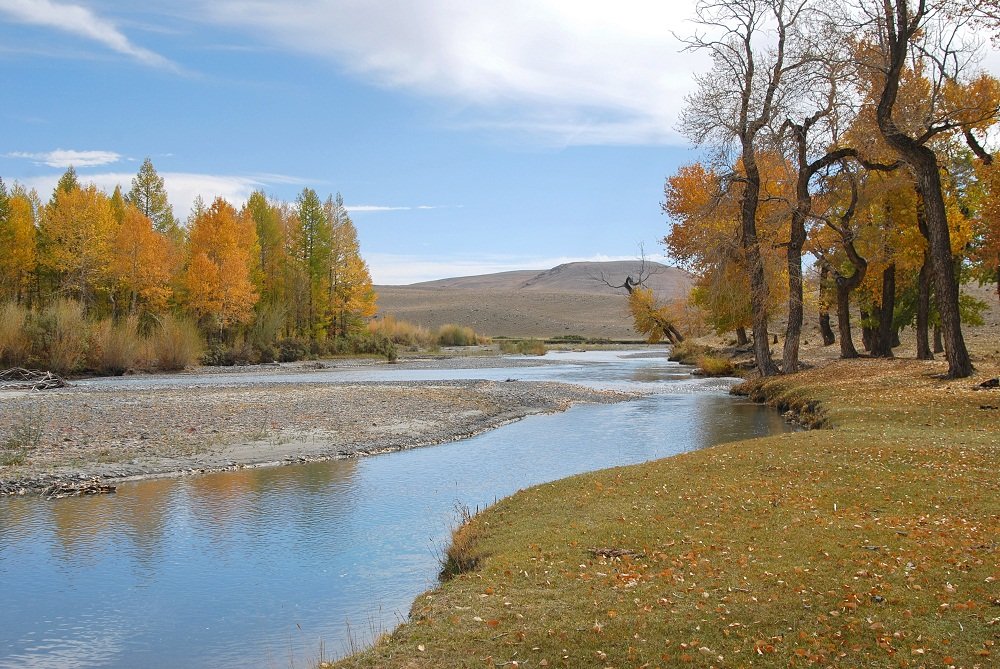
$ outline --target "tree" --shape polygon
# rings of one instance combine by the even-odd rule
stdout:
[[[327,218],[331,235],[328,277],[330,321],[336,335],[346,335],[353,321],[372,317],[376,312],[376,297],[367,265],[361,257],[357,232],[344,206],[342,196],[338,192],[335,198],[330,196],[324,204],[324,212]]]
[[[99,291],[107,287],[107,267],[109,251],[109,237],[115,225],[109,198],[94,185],[65,191],[58,185],[51,202],[44,208],[39,229],[39,267],[48,273],[54,285],[54,290],[64,296],[77,298],[88,311],[95,306]]]
[[[0,299],[22,302],[29,296],[31,278],[36,270],[37,261],[36,238],[36,220],[35,209],[30,198],[16,184],[12,193],[8,194],[6,187],[0,179],[0,249],[4,249],[0,256]]]
[[[329,298],[329,274],[332,239],[332,230],[321,200],[313,189],[305,188],[297,199],[299,228],[298,246],[296,255],[304,270],[308,287],[307,300],[307,326],[312,337],[316,339],[322,339],[326,337],[328,323],[324,322]]]
[[[972,249],[973,271],[981,283],[995,283],[998,301],[1000,301],[1000,166],[993,162],[988,165],[984,164],[977,170],[983,189],[982,198],[979,209],[979,214],[975,221],[974,238]]]
[[[939,135],[959,133],[982,159],[988,159],[975,137],[974,131],[984,129],[996,120],[998,114],[997,87],[982,77],[971,81],[960,81],[968,62],[957,47],[961,31],[977,3],[884,0],[879,6],[858,4],[858,14],[863,20],[850,26],[853,34],[863,30],[867,38],[857,50],[858,64],[868,72],[869,95],[876,103],[876,122],[883,139],[911,169],[923,202],[923,213],[935,283],[935,292],[949,367],[948,377],[968,377],[973,370],[962,332],[959,305],[959,292],[955,274],[938,156],[931,142]],[[908,68],[925,68],[932,87],[922,115],[902,114],[900,108],[900,90]]]
[[[122,294],[124,311],[128,315],[136,315],[142,310],[155,314],[164,312],[172,292],[170,285],[172,274],[171,244],[165,235],[153,229],[151,221],[135,207],[130,205],[125,210],[122,222],[113,235],[110,246],[109,273],[116,289]]]
[[[151,220],[155,230],[171,237],[175,237],[179,227],[172,210],[165,187],[163,178],[158,175],[149,157],[146,157],[137,174],[131,181],[131,188],[125,198],[127,202],[136,207],[138,211]]]
[[[688,48],[707,52],[712,56],[713,66],[709,73],[696,77],[697,91],[687,98],[682,120],[682,131],[698,145],[715,144],[724,155],[734,148],[741,164],[740,243],[749,275],[755,356],[758,372],[764,377],[778,372],[770,354],[768,335],[768,287],[757,226],[758,210],[761,199],[761,179],[758,157],[762,132],[772,123],[781,108],[792,77],[812,58],[803,48],[800,32],[807,22],[810,11],[808,0],[699,0],[696,9],[696,22],[717,35],[699,35],[687,41]],[[766,32],[771,39],[768,47],[759,46]]]
[[[191,226],[189,247],[190,259],[184,273],[183,280],[186,306],[207,325],[216,328],[221,336],[231,326],[250,322],[258,296],[252,277],[258,255],[256,231],[252,220],[240,214],[220,196],[209,208],[195,218]]]

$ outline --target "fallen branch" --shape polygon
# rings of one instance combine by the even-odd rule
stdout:
[[[0,389],[9,390],[15,390],[24,389],[36,391],[65,387],[69,384],[65,380],[49,371],[33,370],[17,367],[0,372]]]
[[[111,484],[101,482],[98,478],[94,478],[87,481],[79,482],[57,482],[48,487],[43,493],[47,499],[51,500],[84,495],[107,494],[116,492],[116,486]]]

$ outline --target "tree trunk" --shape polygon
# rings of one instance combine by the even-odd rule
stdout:
[[[942,335],[942,330],[940,324],[935,324],[933,331],[933,353],[941,353],[945,351]]]
[[[889,264],[883,272],[882,281],[882,301],[877,313],[878,317],[878,323],[872,343],[871,353],[875,357],[892,358],[893,322],[895,299],[895,264]]]
[[[837,283],[837,303],[838,325],[840,340],[841,358],[857,358],[859,355],[854,345],[851,332],[850,313],[850,294],[851,288],[849,284],[849,280],[838,278]]]
[[[749,339],[745,328],[741,326],[736,328],[737,346],[745,346],[749,343]]]
[[[929,336],[930,294],[931,267],[928,254],[925,250],[923,263],[918,278],[918,298],[916,320],[916,330],[917,358],[921,360],[933,360],[934,356],[930,347]]]
[[[746,181],[741,200],[741,230],[740,241],[748,266],[751,294],[752,328],[755,359],[758,371],[762,377],[775,375],[778,371],[771,357],[768,334],[767,289],[764,266],[757,235],[756,220],[760,190],[760,176],[751,142],[743,145],[743,165],[746,172]]]
[[[875,340],[877,336],[877,331],[869,325],[865,324],[878,319],[879,312],[877,307],[873,306],[870,312],[866,310],[861,310],[860,315],[862,322],[862,342],[866,352],[871,352],[875,346]]]
[[[800,340],[803,321],[803,284],[801,255],[806,235],[803,217],[797,209],[792,216],[792,227],[790,239],[787,249],[788,293],[788,313],[783,350],[782,372],[787,374],[798,371]]]
[[[819,325],[824,346],[832,345],[837,340],[830,324],[831,320],[829,311],[823,295],[828,290],[827,283],[829,276],[829,267],[825,261],[821,263],[820,272],[820,308]]]
[[[819,325],[822,337],[823,345],[829,346],[836,342],[836,337],[831,325],[831,317],[829,311],[824,308],[821,312],[819,318]]]

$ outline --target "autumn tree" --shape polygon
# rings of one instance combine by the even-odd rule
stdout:
[[[221,336],[231,326],[248,323],[253,318],[253,308],[259,298],[254,282],[254,272],[258,257],[256,230],[252,220],[241,214],[220,196],[205,210],[194,218],[189,234],[189,258],[182,282],[185,292],[185,305],[206,324],[215,328]]]
[[[335,197],[331,195],[324,204],[324,212],[328,222],[331,238],[328,275],[327,279],[329,292],[327,304],[334,333],[341,336],[347,333],[353,321],[372,317],[376,311],[376,297],[368,267],[361,256],[357,232],[343,203],[342,196],[338,192]]]
[[[971,249],[973,271],[982,284],[993,283],[996,287],[998,301],[1000,301],[1000,166],[994,161],[989,164],[983,164],[977,171],[982,188],[982,194],[978,214],[975,221],[974,237]]]
[[[939,156],[932,142],[941,135],[957,134],[964,137],[973,151],[986,162],[991,158],[981,147],[975,135],[996,121],[998,113],[998,96],[996,82],[987,77],[969,78],[967,54],[963,52],[962,31],[978,3],[941,1],[885,0],[878,5],[857,3],[854,15],[859,20],[845,21],[850,40],[860,33],[866,38],[857,51],[857,62],[867,76],[868,94],[874,100],[877,126],[883,139],[911,169],[921,198],[935,283],[935,292],[951,377],[968,377],[973,370],[962,332],[959,304],[959,291],[953,263]],[[902,113],[900,92],[907,68],[921,69],[932,85],[921,115]]]
[[[31,199],[17,184],[12,192],[8,193],[6,186],[0,178],[0,249],[4,249],[0,255],[0,299],[21,302],[26,300],[30,293],[31,280],[35,272],[37,263],[36,240],[36,211]]]
[[[172,292],[170,284],[173,269],[170,240],[162,233],[154,230],[151,220],[135,207],[130,205],[125,208],[122,221],[111,237],[108,272],[121,313],[131,316],[144,312],[155,314],[164,312]]]
[[[770,354],[768,335],[768,286],[757,226],[762,182],[758,161],[762,134],[777,118],[791,81],[811,57],[801,34],[808,21],[810,9],[808,0],[700,0],[696,7],[696,23],[708,32],[688,39],[688,49],[707,52],[713,58],[713,66],[709,72],[696,77],[697,91],[687,98],[681,126],[685,134],[697,145],[716,146],[727,163],[736,164],[729,154],[737,156],[741,165],[740,230],[739,240],[748,270],[755,355],[758,372],[764,377],[778,372]]]
[[[308,288],[307,297],[307,325],[310,335],[316,339],[325,339],[328,324],[324,322],[329,298],[329,275],[332,239],[331,223],[327,216],[321,201],[315,190],[306,187],[296,200],[299,226],[296,255],[304,271]]]

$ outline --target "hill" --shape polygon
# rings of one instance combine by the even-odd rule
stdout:
[[[479,332],[492,336],[551,337],[562,335],[575,335],[616,339],[634,339],[640,337],[631,327],[624,290],[608,286],[622,284],[626,276],[637,277],[640,266],[639,260],[609,262],[573,262],[542,271],[522,270],[475,276],[450,278],[402,286],[376,286],[380,315],[388,314],[431,328],[448,323],[467,325]],[[662,300],[684,297],[690,289],[691,277],[682,270],[646,260],[646,269],[650,275],[645,282]]]

